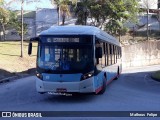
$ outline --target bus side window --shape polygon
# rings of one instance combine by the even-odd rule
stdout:
[[[115,52],[116,64],[117,62],[117,54],[118,50],[117,52],[117,46],[115,46]]]
[[[117,59],[119,59],[119,47],[117,47]]]
[[[120,48],[120,59],[122,56],[122,48]]]
[[[112,65],[112,46],[113,45],[109,44],[109,65]]]
[[[103,52],[102,55],[102,67],[106,66],[106,61],[105,48],[105,43],[103,41],[102,52]]]
[[[108,54],[109,56],[108,51],[108,43],[106,43],[106,48],[105,46],[106,50],[106,65],[108,66],[109,65],[108,60]]]
[[[116,46],[112,45],[113,52],[112,53],[112,64],[115,64],[115,47]]]
[[[105,66],[109,65],[107,63],[107,43],[104,42],[103,44],[104,50],[104,62]]]
[[[114,62],[116,65],[116,46],[114,44]]]
[[[120,60],[121,56],[121,49],[122,48],[118,47],[118,57]]]
[[[104,67],[106,63],[105,62],[105,58],[106,60],[105,55],[105,43],[101,41],[103,40],[98,39],[96,41],[96,48],[101,47],[102,49],[102,58],[96,58],[97,65],[98,64],[102,65],[100,66],[103,67]]]

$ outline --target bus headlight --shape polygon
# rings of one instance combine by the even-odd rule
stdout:
[[[81,76],[81,80],[84,80],[89,78],[93,76],[93,72],[92,72],[85,74]]]
[[[36,71],[36,75],[39,79],[43,80],[43,78],[42,74],[41,74],[37,72]]]

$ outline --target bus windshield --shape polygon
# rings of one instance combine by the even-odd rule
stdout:
[[[93,70],[93,50],[92,45],[80,45],[78,44],[74,45],[70,44],[64,45],[66,44],[61,45],[55,44],[43,44],[39,45],[39,46],[37,62],[37,66],[41,69],[48,70],[52,72],[57,72],[59,71],[60,73],[67,72],[79,72],[83,73],[85,71],[89,71]]]

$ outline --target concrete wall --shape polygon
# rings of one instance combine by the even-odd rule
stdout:
[[[122,61],[123,67],[128,67],[141,66],[157,64],[160,64],[160,41],[151,41],[147,42],[144,42],[133,45],[129,45],[122,47]]]

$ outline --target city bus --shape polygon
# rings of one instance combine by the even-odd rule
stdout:
[[[51,93],[49,92],[58,93],[91,93],[100,94],[104,93],[107,85],[113,80],[118,78],[122,70],[121,59],[121,49],[120,44],[117,39],[96,27],[90,26],[78,26],[55,26],[48,29],[44,31],[42,31],[38,37],[31,38],[28,49],[28,54],[31,55],[32,51],[32,41],[38,41],[37,57],[36,66],[36,88],[37,92],[42,93]]]

